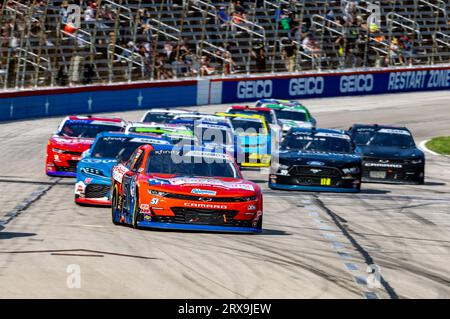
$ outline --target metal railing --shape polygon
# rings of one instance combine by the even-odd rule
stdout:
[[[181,6],[173,6],[172,0],[95,0],[98,8],[110,8],[112,16],[105,21],[97,9],[93,20],[82,22],[81,28],[69,33],[65,28],[59,10],[60,2],[44,1],[36,8],[34,0],[8,0],[1,8],[0,23],[13,25],[8,31],[7,39],[1,39],[0,54],[1,77],[0,88],[33,87],[41,85],[54,85],[56,72],[60,69],[70,69],[74,63],[90,63],[96,73],[94,82],[111,83],[116,81],[153,80],[161,63],[166,63],[163,67],[174,69],[168,62],[161,62],[164,44],[171,41],[176,57],[176,63],[190,63],[180,58],[180,45],[188,45],[194,63],[203,55],[214,57],[218,62],[229,63],[220,52],[230,54],[241,72],[252,73],[254,58],[252,51],[256,40],[264,45],[269,72],[283,72],[287,70],[280,57],[283,50],[282,37],[290,37],[298,49],[294,71],[337,69],[348,66],[354,45],[349,38],[350,28],[341,23],[343,12],[338,2],[324,0],[313,4],[308,0],[289,1],[285,0],[257,2],[264,4],[259,8],[256,1],[246,1],[245,17],[239,17],[239,23],[231,19],[225,23],[220,23],[218,5],[229,8],[231,1],[190,0],[184,1]],[[380,1],[382,15],[378,32],[373,32],[368,28],[357,27],[358,36],[365,41],[361,46],[361,67],[396,64],[450,63],[450,37],[448,23],[448,3],[442,0],[397,0],[393,2]],[[399,61],[393,59],[393,41],[406,34],[410,42],[411,59]],[[283,29],[275,16],[281,9],[291,11],[299,31]],[[302,49],[302,41],[307,33],[312,33],[320,50],[313,53]],[[368,5],[376,2],[360,0],[355,13],[365,18],[369,15]],[[328,19],[326,15],[328,6],[334,7],[337,19]],[[149,21],[148,33],[143,34],[143,18]],[[184,76],[175,72],[165,76],[173,78]],[[145,11],[146,16],[137,16],[140,9]],[[86,8],[86,2],[82,2],[82,13]]]

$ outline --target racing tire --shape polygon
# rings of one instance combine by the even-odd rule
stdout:
[[[262,215],[258,221],[257,225],[257,229],[261,231],[262,231],[263,220],[263,216]]]
[[[140,215],[139,202],[139,193],[137,187],[136,190],[136,195],[133,207],[133,218],[132,227],[136,229],[138,229],[139,228],[138,223]]]
[[[112,195],[111,202],[112,224],[113,223],[114,225],[118,225],[121,223],[117,221],[116,222],[115,216],[116,218],[117,210],[118,197],[117,194],[117,189],[115,188]]]

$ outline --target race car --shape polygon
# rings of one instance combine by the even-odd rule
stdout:
[[[264,116],[258,115],[231,114],[227,113],[216,113],[217,116],[229,118],[233,127],[236,141],[237,159],[238,164],[243,167],[266,167],[270,166],[271,143],[271,137]]]
[[[228,120],[215,121],[211,121],[199,119],[175,119],[170,122],[174,125],[182,125],[187,127],[193,131],[194,136],[195,136],[199,146],[203,146],[209,149],[215,149],[227,152],[235,158],[237,153],[237,147],[235,143],[234,132],[233,128]]]
[[[123,130],[125,123],[121,118],[114,118],[87,116],[69,116],[63,119],[63,120],[54,134],[49,140],[47,144],[46,162],[45,166],[46,174],[50,176],[75,177],[77,164],[81,157],[83,152],[90,147],[98,133],[109,131],[119,131]]]
[[[209,231],[258,233],[262,231],[263,205],[261,189],[255,183],[244,180],[236,164],[230,155],[199,147],[186,147],[178,150],[175,146],[159,145],[143,145],[136,150],[127,163],[114,166],[112,174],[112,223],[117,224],[129,224],[136,228],[141,227]]]
[[[362,159],[355,151],[354,146],[349,135],[342,131],[337,130],[321,129],[292,128],[281,143],[279,151],[272,155],[272,163],[269,176],[269,185],[270,189],[339,192],[359,192],[361,185],[361,171]]]
[[[265,116],[264,117],[269,126],[275,128],[275,129],[279,128],[279,122],[275,113],[274,109],[269,108],[259,107],[240,106],[234,105],[236,106],[232,106],[227,109],[226,113],[233,114],[257,115]]]
[[[99,134],[90,148],[83,156],[82,160],[78,163],[75,190],[75,202],[78,204],[84,204],[102,206],[107,206],[111,205],[110,198],[111,172],[112,167],[118,162],[127,161],[136,148],[142,145],[151,144],[171,145],[171,141],[167,138],[163,138],[157,135],[152,135],[127,134],[119,132],[105,132]]]
[[[357,152],[361,153],[363,157],[363,181],[368,182],[397,183],[425,184],[425,156],[423,152],[417,148],[411,133],[406,127],[399,127],[379,125],[376,124],[372,125],[355,124],[348,131],[357,147]]]
[[[260,107],[269,108],[274,110],[278,120],[279,124],[282,128],[284,135],[290,128],[295,127],[311,128],[316,126],[316,121],[311,115],[309,111],[305,106],[298,102],[293,101],[281,100],[269,99],[267,100],[260,100],[256,102],[256,107]]]
[[[143,116],[141,120],[141,122],[152,123],[166,123],[170,121],[175,116],[179,114],[182,114],[191,113],[190,111],[179,109],[172,109],[166,108],[168,109],[152,109],[146,112]]]

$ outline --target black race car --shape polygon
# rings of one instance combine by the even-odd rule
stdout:
[[[354,146],[349,135],[342,131],[325,129],[292,128],[287,133],[280,145],[279,151],[272,155],[272,163],[269,178],[269,187],[273,189],[319,191],[342,192],[359,192],[361,183],[361,171],[362,159],[355,151]]]
[[[425,157],[423,152],[417,148],[411,133],[407,128],[403,127],[384,126],[375,124],[373,125],[367,125],[355,124],[348,131],[353,141],[357,147],[357,152],[361,153],[363,157],[363,181],[393,183],[405,183],[424,184]]]

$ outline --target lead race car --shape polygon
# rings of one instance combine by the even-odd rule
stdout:
[[[45,168],[47,175],[52,176],[75,177],[77,164],[81,158],[83,152],[89,149],[95,138],[99,133],[107,131],[119,131],[124,128],[125,122],[119,118],[96,117],[90,116],[68,116],[63,120],[54,134],[49,140],[47,145],[46,162]]]
[[[425,180],[425,156],[423,152],[417,148],[411,133],[407,128],[403,127],[384,126],[375,124],[371,125],[355,124],[349,129],[349,133],[352,137],[354,142],[357,146],[357,151],[361,153],[363,157],[363,182],[370,182],[393,183],[401,183],[424,184]]]
[[[238,167],[230,155],[200,147],[185,146],[179,149],[175,146],[159,145],[145,145],[138,148],[126,163],[121,163],[113,167],[112,180],[112,220],[114,224],[128,224],[137,227],[233,232],[243,232],[254,233],[261,232],[262,228],[263,205],[261,189],[255,183],[244,180]]]
[[[361,184],[361,169],[362,159],[356,152],[349,136],[342,131],[325,129],[312,129],[292,128],[280,145],[280,149],[272,158],[272,163],[269,178],[269,187],[273,189],[342,192],[359,192]]]
[[[137,147],[147,144],[171,144],[170,139],[154,135],[142,135],[130,133],[129,134],[118,132],[103,132],[98,135],[90,149],[83,154],[82,160],[78,163],[75,188],[75,202],[78,204],[84,204],[100,206],[109,206],[111,203],[110,199],[111,169],[119,161],[127,161]]]

